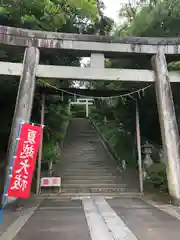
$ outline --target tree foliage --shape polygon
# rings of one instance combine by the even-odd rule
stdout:
[[[6,0],[1,1],[0,12],[0,25],[3,25],[30,29],[61,32],[82,33],[90,33],[92,34],[98,32],[100,28],[104,34],[107,30],[106,25],[112,25],[112,22],[109,23],[101,11],[101,6],[97,5],[96,0],[31,0],[33,1],[25,0]],[[5,153],[7,148],[7,145],[16,98],[19,81],[19,78],[13,77],[2,76],[0,83],[0,92],[1,116],[2,116],[0,124],[0,135],[2,140],[0,148],[0,152]],[[51,138],[55,139],[56,132],[58,131],[64,116],[68,115],[64,112],[66,108],[66,103],[60,105],[55,96],[48,96],[46,100],[46,115],[45,124],[48,126],[45,129],[45,141]],[[40,53],[41,57],[40,59],[41,63],[46,64],[67,65],[76,66],[80,65],[80,58],[72,55],[71,54],[63,55],[46,52],[42,50]],[[0,46],[0,61],[22,62],[24,51],[24,49],[16,48],[13,52],[11,48],[4,48],[4,46]],[[32,115],[32,121],[40,122],[40,116],[41,98],[38,92],[36,92],[35,97]],[[53,85],[60,87],[70,86],[73,83],[68,81],[54,80],[50,79],[50,80],[43,79]],[[42,82],[37,81],[36,85],[42,85]],[[108,22],[106,24],[102,21]]]
[[[176,0],[150,1],[144,0],[135,2],[131,1],[121,6],[119,13],[122,22],[115,28],[114,35],[119,36],[130,36],[153,37],[178,37],[180,34],[179,23],[180,25],[180,1]],[[139,100],[141,131],[142,136],[160,145],[161,145],[161,138],[157,108],[154,88],[153,87],[141,94],[140,100],[138,95],[133,95],[134,98],[139,99]],[[122,122],[127,131],[131,130],[132,136],[135,132],[135,101],[131,98],[120,98],[114,102],[114,106],[109,106],[104,109],[104,114],[108,116],[111,111],[111,117],[113,116],[115,121]],[[136,58],[123,58],[115,60],[114,59],[110,61],[111,67],[120,68],[127,68],[131,69],[135,68],[139,69],[144,68],[151,68],[150,58],[145,59],[138,57]],[[130,92],[145,87],[140,83],[132,84],[108,82],[110,83],[100,83],[96,82],[92,87],[97,88],[101,87],[116,89],[125,89]],[[179,99],[177,96],[177,86],[172,86],[174,97],[176,110],[178,119],[180,114],[179,107]],[[169,63],[169,69],[179,69],[180,63],[175,61]],[[102,103],[98,103],[101,105],[101,111],[103,111],[103,107]],[[123,105],[122,102],[126,102]]]

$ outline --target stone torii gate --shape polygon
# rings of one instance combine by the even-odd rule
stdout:
[[[23,63],[18,63],[0,62],[0,75],[10,75],[21,76],[15,111],[10,138],[9,159],[12,157],[12,147],[14,143],[18,125],[20,120],[29,121],[32,107],[35,85],[35,77],[66,79],[77,80],[103,80],[149,82],[155,82],[156,95],[160,122],[162,139],[164,152],[167,159],[167,172],[169,191],[174,202],[180,202],[180,142],[171,89],[170,82],[180,82],[180,72],[175,71],[168,73],[167,66],[166,57],[176,56],[180,55],[180,40],[177,38],[152,38],[130,37],[120,38],[114,37],[58,33],[28,30],[4,26],[0,26],[0,44],[10,45],[15,47],[20,46],[26,48]],[[41,65],[38,65],[40,52],[41,48],[57,49],[60,52],[70,52],[82,57],[91,56],[91,63],[89,68]],[[108,69],[104,68],[104,57],[108,58],[120,56],[129,56],[134,56],[139,55],[143,57],[145,55],[152,59],[152,63],[153,71],[148,70],[122,69]]]
[[[70,101],[69,105],[70,105],[71,108],[71,105],[85,105],[86,116],[88,119],[89,115],[89,106],[93,104],[93,99],[87,98],[77,98],[77,100],[75,101]]]

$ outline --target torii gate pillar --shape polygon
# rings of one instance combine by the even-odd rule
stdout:
[[[166,164],[169,192],[173,200],[174,204],[180,204],[180,141],[177,122],[176,117],[174,106],[172,93],[168,73],[166,60],[165,56],[163,52],[159,52],[159,53],[152,57],[152,63],[155,74],[156,79],[155,84],[157,103],[159,114],[160,123],[162,140],[163,144],[163,148],[166,159]]]
[[[35,80],[36,66],[38,65],[39,61],[39,52],[38,48],[34,47],[27,47],[25,51],[24,56],[22,74],[20,80],[18,93],[16,101],[16,105],[14,113],[9,142],[9,156],[11,159],[12,155],[12,150],[15,143],[18,130],[18,126],[21,120],[22,121],[28,122],[30,120],[32,107],[33,106],[33,102],[35,87]]]
[[[9,140],[8,149],[8,158],[7,167],[9,167],[9,164],[13,156],[13,149],[15,144],[18,131],[18,128],[20,121],[29,122],[31,115],[32,108],[35,88],[35,80],[36,66],[38,65],[39,61],[39,56],[40,54],[38,48],[34,47],[27,47],[25,51],[24,56],[22,73],[21,76],[19,86],[16,102],[16,105],[13,118]]]

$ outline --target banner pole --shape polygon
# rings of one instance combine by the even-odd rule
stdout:
[[[7,179],[4,189],[4,193],[2,205],[0,212],[0,224],[2,224],[3,217],[3,213],[5,205],[7,200],[8,194],[8,189],[10,181],[10,179],[12,175],[13,166],[16,155],[16,151],[20,136],[21,130],[21,128],[23,123],[21,120],[18,126],[18,132],[16,140],[13,151],[13,155],[10,162],[10,166],[9,166]]]
[[[43,151],[43,134],[44,120],[45,104],[45,94],[42,95],[41,110],[41,121],[42,133],[40,141],[39,151],[38,158],[37,176],[36,194],[38,195],[39,193],[40,184],[41,172],[41,166]]]
[[[138,160],[139,176],[140,188],[140,192],[143,193],[144,191],[143,182],[143,178],[142,163],[141,145],[141,139],[140,128],[139,113],[138,101],[136,99],[136,136],[137,146],[138,156]]]

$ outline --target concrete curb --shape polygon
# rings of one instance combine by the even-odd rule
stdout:
[[[57,156],[58,156],[58,160],[60,158],[64,144],[68,129],[68,127],[70,122],[69,118],[68,121],[64,123],[63,130],[64,128],[62,140],[60,144],[59,153]],[[54,166],[56,166],[57,162],[56,160],[52,167],[52,168],[54,172]]]
[[[60,144],[59,153],[57,156],[60,157],[61,155],[62,150],[64,145],[64,143],[67,133],[68,127],[70,122],[69,118],[68,121],[64,123],[63,130],[64,128],[62,140]]]
[[[60,144],[60,153],[61,155],[61,151],[63,147],[65,139],[67,134],[67,131],[70,121],[69,119],[68,121],[64,123],[63,130],[64,128],[62,140]]]

